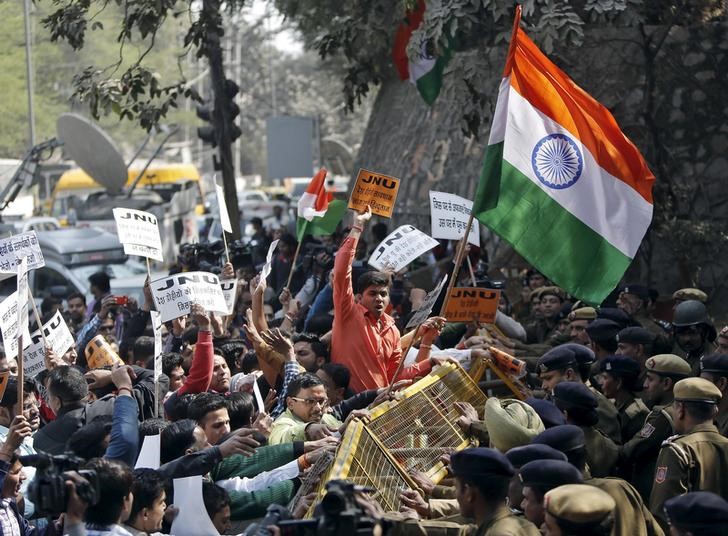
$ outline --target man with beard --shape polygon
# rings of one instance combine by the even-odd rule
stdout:
[[[678,356],[670,354],[661,354],[649,358],[646,363],[646,375],[643,387],[642,399],[651,410],[647,416],[641,430],[629,441],[621,447],[620,455],[621,459],[620,465],[625,469],[629,481],[633,484],[645,501],[649,500],[654,478],[655,461],[662,442],[673,434],[673,417],[672,413],[673,389],[676,382],[689,376],[691,371],[687,362]]]
[[[700,364],[702,357],[715,351],[716,329],[709,321],[705,304],[695,300],[689,300],[679,304],[675,309],[673,321],[673,332],[676,344],[684,352],[685,358],[692,368],[692,375],[696,376],[700,375]]]
[[[597,318],[597,314],[595,309],[591,307],[581,307],[574,310],[568,315],[569,325],[569,333],[572,343],[588,346],[591,342],[586,329],[589,323]]]

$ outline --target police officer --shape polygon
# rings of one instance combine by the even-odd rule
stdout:
[[[567,462],[567,458],[565,454],[544,444],[530,444],[510,449],[505,453],[506,457],[517,471],[523,466],[534,461],[556,460]],[[508,494],[508,501],[510,509],[517,515],[524,515],[523,506],[523,484],[517,473],[510,482]],[[541,525],[531,520],[537,526]]]
[[[650,510],[666,529],[667,523],[663,508],[667,499],[692,491],[709,491],[717,494],[724,498],[728,497],[728,438],[723,437],[713,423],[717,410],[717,405],[722,397],[720,390],[711,382],[702,378],[687,378],[675,383],[673,408],[675,435],[664,442],[658,457],[650,503]]]
[[[703,291],[699,289],[695,288],[684,288],[678,290],[674,292],[672,296],[675,307],[681,303],[685,301],[691,300],[695,300],[705,304],[708,298],[707,294]]]
[[[587,346],[591,343],[588,335],[586,332],[586,326],[592,321],[597,318],[597,313],[595,309],[591,307],[579,307],[571,311],[568,316],[569,324],[569,333],[571,342]]]
[[[544,495],[544,501],[545,521],[543,527],[544,536],[610,536],[614,523],[614,512],[617,505],[610,495],[593,486],[581,484],[570,484],[556,487]]]
[[[676,344],[684,354],[685,358],[691,366],[693,375],[697,377],[700,373],[700,360],[706,355],[715,352],[716,329],[709,321],[705,304],[695,300],[681,302],[675,309],[673,320],[673,333]]]
[[[623,469],[626,478],[633,484],[645,501],[649,500],[654,474],[656,458],[663,441],[673,434],[673,419],[672,414],[673,388],[676,382],[690,375],[690,367],[684,359],[672,354],[661,354],[649,358],[646,363],[646,374],[642,396],[643,400],[651,409],[640,431],[622,447],[620,455],[620,465]]]
[[[558,287],[553,286],[539,288],[538,294],[540,302],[540,309],[542,317],[526,326],[527,340],[527,344],[541,344],[546,342],[557,330],[557,319],[566,298],[564,291]]]
[[[596,477],[604,477],[612,475],[619,455],[619,449],[615,443],[595,427],[598,421],[596,397],[592,391],[582,383],[572,382],[562,382],[555,386],[553,394],[556,406],[562,410],[566,416],[567,422],[580,427],[584,431],[587,456],[587,461],[592,475]]]
[[[539,527],[544,523],[544,495],[550,490],[562,485],[582,483],[583,479],[582,474],[572,465],[564,460],[536,460],[523,465],[520,469],[518,475],[523,488],[523,499],[521,507],[527,519]]]
[[[503,454],[494,449],[484,448],[471,448],[453,454],[450,459],[450,467],[455,479],[455,485],[460,512],[463,517],[475,520],[475,525],[460,525],[440,521],[404,519],[398,516],[387,516],[392,525],[388,534],[397,535],[408,535],[413,534],[424,535],[433,533],[464,536],[540,536],[538,529],[527,520],[514,516],[505,503],[509,484],[515,472],[514,468]]]
[[[640,284],[629,284],[622,289],[617,300],[617,307],[621,309],[625,312],[637,323],[652,333],[657,337],[665,337],[666,333],[664,327],[657,323],[651,316],[650,311],[652,304],[652,299],[649,288]]]
[[[622,443],[626,443],[641,429],[648,414],[649,410],[642,400],[636,397],[636,392],[641,391],[643,385],[640,381],[640,367],[637,361],[628,357],[620,356],[611,356],[603,360],[600,367],[602,378],[602,390],[605,397],[613,400],[618,412]]]
[[[701,373],[700,377],[704,378],[714,383],[722,393],[722,397],[718,407],[718,414],[716,418],[716,424],[722,435],[728,436],[728,355],[724,354],[713,354],[703,358],[701,362]]]
[[[674,536],[726,536],[728,532],[728,501],[713,493],[702,491],[696,491],[668,499],[665,503],[665,515]]]
[[[638,363],[642,372],[645,370],[645,362],[652,354],[653,344],[655,336],[643,327],[626,327],[617,334],[617,350],[614,354],[626,356],[633,359]],[[642,380],[644,380],[644,374],[642,374]]]
[[[617,335],[621,330],[621,326],[616,322],[612,320],[601,318],[597,318],[588,325],[586,329],[591,341],[590,346],[594,353],[598,362],[606,356],[614,354],[617,349]]]

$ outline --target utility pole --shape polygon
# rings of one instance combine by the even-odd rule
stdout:
[[[26,72],[27,90],[28,110],[29,132],[29,147],[34,147],[36,143],[34,113],[34,91],[33,78],[32,55],[32,34],[30,4],[31,0],[24,0],[25,47],[26,57]]]
[[[221,35],[209,33],[207,37],[205,52],[209,63],[211,84],[214,95],[213,123],[219,156],[219,161],[215,161],[215,169],[220,170],[222,174],[225,199],[228,210],[233,231],[233,239],[241,238],[240,225],[240,217],[235,180],[235,172],[231,144],[240,135],[240,131],[234,123],[235,116],[239,111],[233,101],[235,95],[239,91],[236,83],[226,79],[223,62],[223,53],[221,45]],[[203,0],[202,8],[209,20],[218,21],[221,32],[222,26],[219,0]]]

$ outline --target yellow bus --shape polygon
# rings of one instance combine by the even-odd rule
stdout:
[[[202,202],[204,195],[200,175],[196,167],[191,164],[161,163],[153,163],[148,167],[137,186],[158,193],[167,203],[174,194],[182,189],[191,182],[195,183],[199,193],[199,199],[196,212],[201,215],[203,211]],[[90,194],[106,189],[79,168],[74,168],[63,173],[54,188],[51,196],[46,205],[46,212],[60,220],[62,224],[66,224],[69,210],[77,210]],[[131,187],[143,167],[135,166],[128,169],[127,187]]]

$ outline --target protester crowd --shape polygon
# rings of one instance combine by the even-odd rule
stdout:
[[[528,373],[518,380],[525,401],[491,381],[485,409],[458,402],[458,426],[475,446],[444,456],[449,476],[437,483],[421,472],[412,472],[415,490],[401,490],[401,512],[383,512],[374,494],[358,493],[358,506],[388,534],[569,535],[715,535],[728,533],[728,329],[717,332],[706,307],[708,296],[697,288],[676,290],[671,324],[652,317],[658,295],[645,285],[627,284],[614,294],[615,300],[596,309],[571,298],[534,269],[525,273],[522,293],[510,300],[504,290],[494,325],[449,323],[434,315],[415,332],[403,328],[441,274],[432,261],[450,255],[445,242],[422,265],[432,264],[429,288],[416,288],[404,273],[384,273],[367,269],[368,252],[387,235],[386,223],[368,227],[370,212],[354,215],[352,224],[329,237],[306,237],[296,266],[291,266],[297,245],[291,229],[256,220],[251,244],[211,267],[224,279],[239,279],[234,313],[225,317],[193,304],[191,313],[163,325],[162,375],[154,379],[155,348],[150,313],[155,307],[149,281],[145,284],[143,304],[131,299],[124,306],[111,294],[109,275],[100,272],[89,277],[90,302],[81,293],[42,301],[42,323],[61,310],[76,342],[63,356],[46,349],[45,368],[37,377],[24,377],[23,400],[18,400],[18,363],[2,354],[0,372],[11,372],[0,406],[0,534],[169,534],[176,515],[173,479],[202,475],[201,508],[219,534],[238,534],[275,504],[287,506],[318,459],[335,451],[348,424],[445,362],[456,360],[465,368],[494,347],[527,362]],[[50,469],[27,455],[70,455],[61,484],[37,491]],[[125,364],[92,369],[87,345],[100,334]],[[484,256],[475,247],[469,254],[477,270],[463,270],[461,286],[494,284],[483,275]],[[135,468],[145,438],[159,436],[159,468]],[[189,248],[178,258],[175,273],[200,269],[199,257]],[[270,242],[280,239],[268,279],[257,277]],[[299,519],[317,498],[308,494],[291,515]],[[88,497],[89,472],[95,472],[98,498]],[[54,510],[49,504],[53,493],[64,498]],[[398,370],[411,344],[411,358]]]

